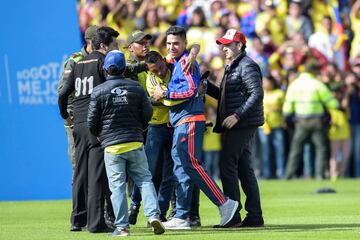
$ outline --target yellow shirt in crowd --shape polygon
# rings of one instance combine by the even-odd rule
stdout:
[[[272,40],[273,42],[276,46],[280,46],[285,40],[286,34],[286,28],[285,21],[279,17],[277,16],[272,16],[268,13],[266,12],[262,12],[257,15],[256,20],[255,26],[256,30],[256,33],[260,35],[260,34],[264,29],[268,29],[270,31]]]
[[[264,93],[264,110],[265,122],[263,126],[265,134],[266,132],[268,135],[271,131],[271,129],[282,127],[283,123],[282,111],[282,107],[284,102],[285,94],[283,90],[279,89],[274,89],[276,90],[266,91]]]
[[[205,151],[220,151],[221,149],[221,138],[220,134],[216,133],[213,132],[214,125],[212,128],[208,127],[204,134],[203,149]]]
[[[353,58],[354,58],[360,55],[360,18],[360,14],[359,12],[356,14],[352,14],[350,15],[351,23],[351,27],[354,33],[354,37],[351,44],[350,57]]]
[[[332,109],[330,110],[329,110],[331,117],[331,123],[329,131],[329,136],[330,140],[346,140],[350,138],[350,128],[349,124],[348,119],[345,112],[342,111],[337,109]]]

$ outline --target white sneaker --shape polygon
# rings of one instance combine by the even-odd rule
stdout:
[[[156,217],[150,217],[148,220],[148,222],[151,226],[154,233],[155,234],[163,234],[165,232],[165,228],[164,226],[158,217],[154,216]]]
[[[166,222],[163,222],[165,229],[174,230],[189,230],[191,229],[190,224],[190,222],[186,220],[174,217],[170,220]]]
[[[221,216],[221,220],[219,225],[222,226],[226,225],[233,217],[237,210],[239,203],[239,202],[229,199],[228,199],[224,204],[219,207],[220,215]]]

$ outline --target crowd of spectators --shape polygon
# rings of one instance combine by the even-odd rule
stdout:
[[[282,115],[282,106],[288,85],[302,73],[307,59],[315,58],[321,66],[321,70],[317,77],[326,84],[341,104],[340,110],[347,118],[343,122],[337,113],[329,113],[332,117],[329,128],[328,150],[329,162],[326,175],[334,179],[341,176],[360,177],[360,0],[311,0],[170,0],[78,0],[79,23],[82,36],[89,25],[109,26],[120,32],[119,43],[121,47],[125,46],[129,34],[136,30],[141,30],[152,35],[151,48],[166,55],[165,32],[168,27],[175,24],[187,28],[187,44],[197,43],[201,45],[199,60],[202,71],[210,70],[209,80],[219,84],[225,65],[223,53],[216,43],[216,39],[224,35],[225,31],[230,28],[238,29],[246,35],[248,42],[246,52],[260,65],[264,78],[265,101],[264,102],[266,123],[259,129],[258,144],[253,144],[256,148],[255,167],[258,176],[266,178],[284,178],[286,161],[291,135],[291,124]],[[299,176],[310,177],[314,176],[314,151],[310,140],[304,147],[303,168],[299,169]],[[211,116],[215,100],[207,96],[208,111]],[[276,131],[279,127],[284,134],[282,142],[270,141],[279,136]],[[205,151],[219,151],[219,143],[209,150],[209,144],[205,144]],[[206,134],[213,141],[220,141],[211,134]],[[279,150],[283,152],[283,157],[277,156]],[[216,174],[217,170],[212,169],[211,173]],[[263,161],[270,158],[269,162]],[[264,151],[268,157],[264,157]]]

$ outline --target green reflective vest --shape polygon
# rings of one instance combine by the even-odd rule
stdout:
[[[309,73],[301,73],[299,77],[290,84],[287,91],[283,107],[283,111],[284,115],[290,115],[294,114],[298,117],[316,117],[324,115],[324,106],[328,109],[334,109],[338,108],[339,104],[336,98],[334,98],[331,92],[325,84],[315,78],[315,76]]]

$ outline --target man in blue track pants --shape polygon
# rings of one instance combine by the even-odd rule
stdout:
[[[177,230],[180,229],[190,229],[190,222],[188,221],[191,198],[192,184],[197,184],[206,195],[215,205],[219,207],[221,217],[220,226],[227,224],[232,218],[235,213],[239,203],[226,197],[212,178],[208,174],[205,170],[200,161],[202,152],[202,146],[205,127],[204,104],[202,99],[198,94],[198,88],[200,81],[200,69],[197,63],[194,64],[194,72],[184,71],[185,65],[185,59],[188,54],[186,50],[187,41],[185,28],[177,26],[171,26],[166,33],[166,40],[167,50],[170,57],[169,61],[173,64],[172,74],[166,91],[159,85],[155,90],[153,96],[155,100],[159,100],[163,98],[174,100],[187,100],[174,106],[170,106],[170,122],[174,129],[174,133],[172,151],[172,156],[174,163],[174,173],[178,181],[176,192],[177,197],[176,202],[176,216],[169,221],[164,223],[165,228]]]

